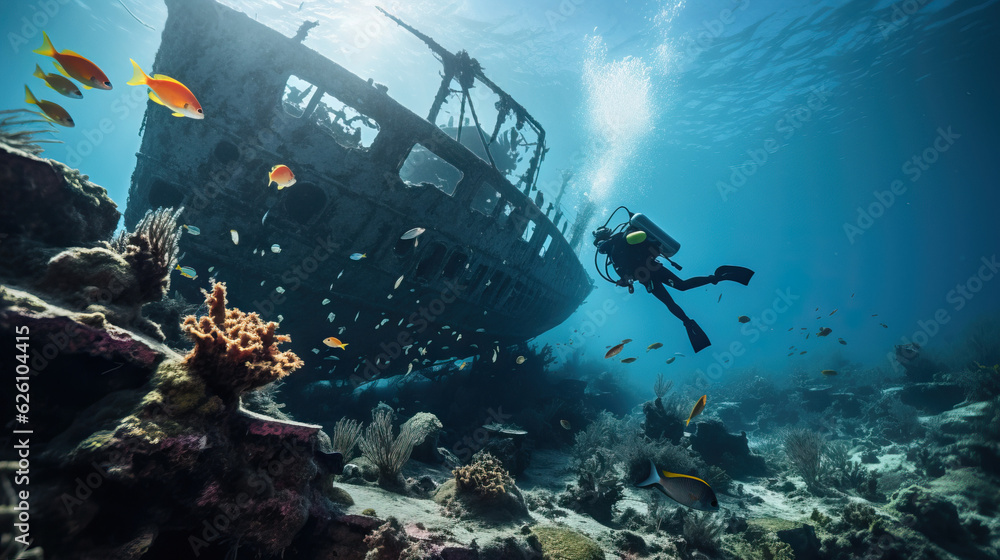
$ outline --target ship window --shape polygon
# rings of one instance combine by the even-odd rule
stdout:
[[[543,243],[539,252],[539,257],[544,257],[551,243],[552,239],[552,235],[546,235],[546,239]]]
[[[216,145],[214,152],[215,157],[222,163],[227,164],[239,160],[240,152],[237,146],[230,142],[225,140],[221,140]]]
[[[311,118],[325,131],[331,135],[341,145],[348,148],[366,148],[370,147],[379,131],[379,125],[374,121],[329,93],[324,93],[312,114]]]
[[[398,239],[394,247],[394,253],[398,256],[402,257],[407,255],[415,248],[416,238],[412,239]]]
[[[462,270],[469,258],[463,253],[456,251],[450,257],[443,270],[443,275],[449,279],[454,279],[459,270]]]
[[[471,208],[487,216],[491,216],[499,202],[500,194],[490,183],[484,181],[480,186],[472,200],[471,204]]]
[[[436,272],[443,259],[445,251],[445,247],[439,243],[434,243],[431,248],[429,253],[418,265],[416,269],[416,276],[420,279],[427,279]]]
[[[294,75],[290,75],[285,85],[284,92],[282,99],[282,106],[286,113],[297,118],[302,117],[314,94],[317,88],[312,84]]]
[[[304,224],[309,222],[323,210],[327,201],[326,193],[319,187],[310,183],[296,183],[294,187],[283,191],[285,193],[283,201],[288,218]]]
[[[148,194],[148,198],[151,208],[163,207],[164,208],[180,206],[184,198],[182,191],[176,186],[160,178],[155,178],[150,187]]]
[[[439,157],[421,144],[415,144],[411,149],[399,172],[400,178],[405,181],[413,184],[428,183],[434,184],[440,190],[449,196],[453,196],[459,182],[463,176],[462,172],[452,165]]]
[[[530,220],[526,220],[526,223],[524,231],[522,235],[522,240],[526,242],[530,242],[536,227],[535,222],[529,219]]]
[[[504,201],[503,208],[498,216],[497,221],[500,227],[506,227],[508,224],[510,215],[511,215],[515,207],[510,202]]]
[[[485,266],[481,265],[477,265],[476,272],[467,285],[466,290],[470,293],[474,292],[479,286],[486,274],[487,270]]]

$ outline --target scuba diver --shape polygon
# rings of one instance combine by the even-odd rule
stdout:
[[[665,286],[684,291],[725,280],[747,285],[755,271],[737,266],[719,266],[713,275],[681,279],[656,259],[662,256],[679,271],[682,267],[669,259],[680,249],[680,244],[640,212],[634,214],[625,207],[620,205],[609,217],[605,224],[593,232],[595,248],[595,265],[602,278],[621,287],[627,287],[630,293],[634,293],[633,282],[637,281],[658,299],[665,304],[672,314],[683,322],[695,354],[712,344],[707,336],[694,320],[688,317],[666,290]],[[616,212],[622,209],[629,213],[629,220],[613,229],[606,227]],[[607,255],[603,273],[597,262],[598,254]],[[613,267],[620,278],[613,280],[608,270],[609,265]]]

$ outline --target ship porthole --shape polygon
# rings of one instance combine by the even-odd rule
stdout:
[[[284,206],[287,213],[287,217],[300,223],[307,223],[320,214],[326,205],[327,197],[324,191],[315,184],[307,183],[298,183],[285,191]]]
[[[214,152],[216,159],[225,164],[233,162],[239,159],[240,151],[236,145],[226,140],[221,140],[216,145]]]
[[[181,206],[184,196],[181,190],[175,186],[162,179],[157,178],[153,180],[148,192],[148,200],[151,208],[163,207],[164,208]]]

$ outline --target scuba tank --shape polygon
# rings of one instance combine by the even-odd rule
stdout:
[[[677,253],[681,245],[646,216],[640,213],[636,213],[631,215],[629,222],[631,227],[646,233],[646,238],[657,246],[661,254],[668,259]]]

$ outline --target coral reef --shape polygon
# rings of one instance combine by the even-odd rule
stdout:
[[[784,446],[786,454],[794,469],[804,480],[809,488],[817,488],[822,472],[821,467],[824,445],[824,441],[820,435],[812,431],[799,429],[790,431],[785,438]]]
[[[713,420],[699,422],[697,432],[692,439],[692,449],[699,454],[706,463],[718,466],[731,476],[737,478],[741,478],[749,476],[765,476],[769,473],[763,458],[750,453],[746,431],[738,435],[730,434],[721,422]]]
[[[710,512],[694,512],[686,515],[683,524],[683,534],[689,546],[701,551],[711,553],[719,550],[721,543],[720,538],[725,529],[724,521],[718,516]]]
[[[497,459],[487,453],[478,452],[469,465],[454,469],[453,477],[440,486],[434,496],[434,500],[443,506],[450,515],[461,517],[473,517],[498,522],[506,522],[528,517],[528,512],[524,497],[516,486],[513,479]]]
[[[278,323],[262,321],[256,313],[244,313],[238,309],[226,309],[226,289],[224,283],[213,283],[212,292],[204,292],[209,313],[199,318],[192,316],[186,318],[183,325],[185,332],[195,341],[195,347],[185,359],[186,366],[203,377],[207,384],[222,397],[227,404],[232,404],[241,393],[281,379],[300,367],[303,362],[291,351],[280,352],[277,348],[277,344],[291,340],[288,336],[274,334]]]
[[[36,113],[26,109],[0,110],[0,115],[4,115],[0,122],[0,144],[31,155],[38,155],[43,152],[43,148],[37,143],[61,143],[61,141],[37,137],[41,134],[52,132],[52,122],[36,117]],[[37,125],[49,126],[48,130],[38,128],[26,130],[21,127],[29,126],[33,127]]]

